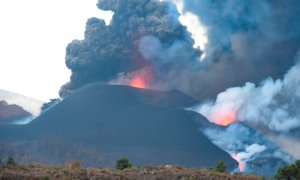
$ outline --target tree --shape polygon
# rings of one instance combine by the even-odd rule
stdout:
[[[278,169],[276,175],[275,174],[275,179],[282,180],[289,180],[300,179],[300,160],[298,160],[293,164],[288,164],[283,167]]]
[[[215,167],[216,168],[214,168],[216,172],[225,173],[227,173],[227,169],[225,164],[224,161],[219,161]]]
[[[16,164],[13,158],[12,157],[8,157],[7,163],[6,161],[7,166],[15,166]]]
[[[50,101],[46,103],[43,104],[41,108],[42,111],[44,112],[49,109],[51,108],[60,102],[62,101],[58,98],[54,99],[50,99]]]
[[[131,168],[132,166],[132,165],[128,159],[124,157],[125,158],[122,158],[116,161],[116,167],[115,165],[116,169],[122,170],[127,168]]]

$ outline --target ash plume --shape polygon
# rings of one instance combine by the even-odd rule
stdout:
[[[125,1],[117,0],[100,0],[97,5],[101,10],[109,10],[114,12],[110,25],[106,26],[104,21],[96,18],[89,19],[86,26],[85,39],[81,41],[75,40],[68,45],[66,52],[66,65],[73,72],[69,82],[60,89],[60,94],[63,98],[72,92],[72,91],[89,83],[96,82],[109,82],[117,78],[120,73],[130,73],[146,66],[154,66],[156,73],[152,76],[153,81],[160,78],[160,72],[175,68],[175,66],[186,66],[187,62],[196,62],[198,57],[201,55],[201,51],[193,48],[194,41],[184,26],[182,26],[178,20],[178,12],[171,14],[169,9],[174,9],[174,4],[167,2],[162,2],[150,0],[129,0]],[[165,49],[170,58],[162,58],[158,51]],[[153,50],[147,54],[143,53],[143,49],[148,49]]]
[[[269,1],[265,0],[257,2],[248,0],[244,1],[235,1],[227,0],[222,2],[209,0],[205,1],[173,1],[182,7],[178,7],[170,1],[146,0],[128,0],[124,1],[118,0],[99,0],[97,5],[100,9],[115,12],[111,22],[107,27],[103,20],[95,18],[88,19],[84,40],[75,40],[68,45],[66,52],[66,65],[73,72],[69,82],[60,89],[60,97],[65,97],[73,91],[87,84],[94,82],[101,82],[105,83],[116,82],[127,84],[121,79],[129,79],[132,73],[138,72],[145,67],[152,68],[153,73],[149,87],[159,89],[178,89],[200,100],[214,97],[219,93],[232,86],[239,86],[247,82],[257,84],[262,80],[270,76],[274,78],[281,78],[284,74],[293,64],[293,57],[300,48],[299,19],[298,7],[300,7],[299,1],[294,0],[282,1]],[[194,46],[199,44],[198,39],[192,39],[202,36],[188,31],[189,27],[184,27],[179,19],[180,15],[178,9],[185,21],[195,21],[198,29],[205,29],[206,38],[205,47],[201,47],[205,50],[206,57],[203,62],[198,60],[202,52]],[[187,22],[187,26],[193,23]]]

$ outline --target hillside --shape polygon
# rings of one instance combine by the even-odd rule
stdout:
[[[41,111],[41,107],[43,104],[43,102],[26,96],[15,93],[1,89],[0,90],[0,101],[5,102],[10,105],[15,105],[29,113],[33,115],[33,116],[37,116],[39,115]]]
[[[181,180],[193,180],[197,179],[210,180],[219,180],[223,179],[232,180],[240,179],[247,180],[260,180],[261,177],[253,175],[228,175],[214,172],[209,170],[203,169],[190,169],[182,168],[178,166],[168,166],[154,167],[136,168],[126,169],[122,171],[121,170],[111,169],[106,168],[104,169],[89,168],[83,169],[79,167],[75,168],[61,167],[34,165],[28,165],[26,166],[19,166],[7,168],[0,168],[0,179],[12,180],[31,179],[71,179],[69,180],[78,179],[91,179],[114,180],[126,179],[137,180],[141,179],[158,180],[156,179],[172,180],[176,179]]]
[[[23,109],[22,107],[15,105],[10,105],[5,101],[0,101],[0,123],[12,123],[18,120],[26,118],[31,116],[33,115]]]
[[[142,166],[144,165],[179,164],[188,167],[210,167],[215,165],[217,161],[224,160],[229,168],[233,169],[238,164],[228,154],[216,146],[199,131],[197,126],[192,120],[196,114],[182,110],[182,108],[195,104],[195,100],[177,91],[166,91],[166,92],[134,88],[126,86],[117,86],[98,84],[93,84],[79,90],[75,93],[65,99],[57,105],[44,113],[31,123],[25,126],[4,126],[0,127],[0,136],[4,144],[1,146],[7,148],[6,152],[14,151],[16,158],[19,162],[40,162],[50,164],[62,164],[66,161],[76,159],[81,161],[84,166],[100,166],[102,167],[113,166],[116,159],[124,156],[129,158],[134,164]],[[200,120],[207,122],[204,117],[197,115]]]

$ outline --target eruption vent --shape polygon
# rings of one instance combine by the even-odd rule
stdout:
[[[151,81],[152,77],[152,71],[151,67],[147,67],[140,70],[135,73],[132,73],[130,77],[130,82],[127,84],[130,86],[138,88],[149,88],[150,84],[148,83]]]
[[[203,115],[210,121],[216,124],[223,126],[227,126],[237,121],[238,110],[235,106],[234,103],[230,103],[239,97],[237,96],[235,96],[231,98],[225,97],[221,95],[221,98],[219,95],[219,99],[223,99],[226,98],[228,99],[226,99],[228,103],[218,103],[218,105],[215,105],[213,102],[205,103],[194,108],[191,109],[197,112],[198,112]]]
[[[130,86],[138,88],[146,88],[146,84],[144,79],[142,78],[144,77],[138,76],[137,76],[132,79],[132,80],[129,84]]]
[[[220,111],[222,112],[218,112],[212,115],[211,120],[212,121],[217,124],[219,125],[226,126],[227,126],[235,122],[236,122],[236,113],[233,111]]]

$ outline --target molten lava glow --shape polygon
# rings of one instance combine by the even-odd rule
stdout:
[[[129,84],[129,86],[135,87],[138,88],[146,88],[146,83],[143,77],[139,76],[137,76],[133,78]]]
[[[223,126],[227,126],[235,122],[236,122],[237,118],[236,120],[236,113],[233,111],[222,111],[224,112],[219,112],[214,114],[211,119],[212,119],[213,122],[219,125]]]
[[[241,160],[236,154],[233,154],[231,155],[233,159],[234,159],[238,162],[239,170],[240,172],[244,172],[245,170],[245,163],[242,161]]]

